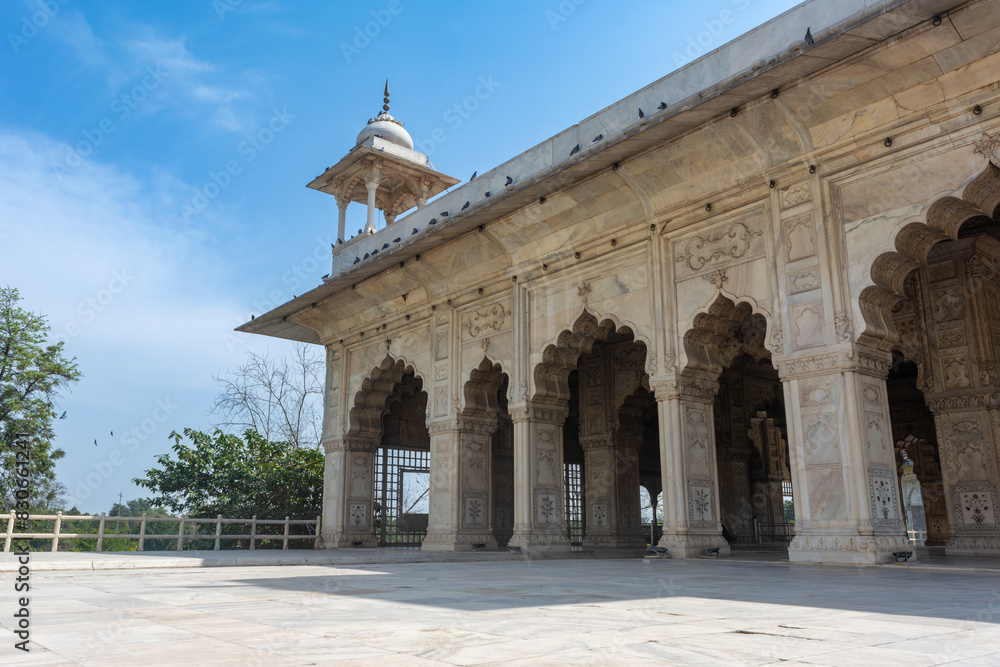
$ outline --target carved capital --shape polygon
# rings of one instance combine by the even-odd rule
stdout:
[[[956,395],[952,392],[943,396],[925,395],[927,405],[932,413],[937,414],[945,412],[962,411],[973,409],[981,409],[1000,408],[1000,394],[991,388],[990,390]]]
[[[527,421],[533,421],[544,422],[561,425],[568,414],[568,408],[551,405],[543,405],[529,403],[522,406],[512,406],[507,409],[511,416],[512,422],[517,423]]]
[[[675,376],[670,376],[653,379],[649,381],[650,390],[654,393],[654,397],[656,401],[664,401],[676,398],[680,395],[680,380]]]
[[[824,353],[792,357],[784,357],[776,356],[773,361],[782,379],[789,379],[845,371],[854,371],[882,378],[887,377],[891,358],[891,353],[855,345]]]
[[[428,432],[432,437],[438,434],[460,430],[460,420],[457,418],[446,418],[427,422],[427,426]]]
[[[374,452],[377,446],[377,441],[371,438],[355,437],[348,437],[343,439],[344,447],[345,451],[360,452]]]
[[[337,439],[324,440],[322,443],[325,453],[328,454],[335,452],[346,451],[347,449],[345,440],[339,438]]]
[[[717,380],[704,377],[682,377],[680,384],[680,394],[682,398],[692,399],[706,401],[713,401],[719,389],[719,384]]]
[[[460,431],[467,432],[479,433],[488,435],[493,433],[498,428],[498,423],[496,419],[492,419],[480,417],[459,416],[457,420],[457,426]]]

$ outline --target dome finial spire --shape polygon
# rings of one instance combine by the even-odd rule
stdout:
[[[390,107],[389,108],[390,95],[388,83],[388,79],[386,79],[385,87],[384,92],[384,100],[383,111],[388,112]]]

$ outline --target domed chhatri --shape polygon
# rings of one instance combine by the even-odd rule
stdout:
[[[359,134],[356,141],[356,145],[360,145],[372,137],[378,137],[397,145],[413,150],[414,146],[413,140],[405,129],[402,123],[389,114],[389,92],[388,81],[386,81],[384,93],[384,102],[382,111],[373,119],[369,119],[367,125]]]
[[[391,225],[399,214],[415,206],[419,208],[425,205],[427,200],[459,182],[458,180],[435,170],[426,155],[414,150],[414,142],[401,123],[389,114],[389,88],[386,80],[382,111],[374,118],[370,119],[357,138],[355,146],[336,164],[309,183],[309,187],[332,195],[336,198],[339,210],[338,221],[338,241],[342,243],[346,240],[346,209],[350,201],[367,204],[368,213],[364,231],[366,235],[376,232],[375,211],[382,211],[387,225]]]

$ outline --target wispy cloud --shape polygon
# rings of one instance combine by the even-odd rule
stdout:
[[[141,422],[164,396],[178,407],[107,481],[108,487],[137,495],[130,482],[168,448],[167,433],[187,427],[208,428],[207,414],[217,389],[211,375],[240,363],[245,349],[283,354],[289,347],[278,341],[235,334],[231,328],[248,318],[244,297],[225,274],[226,263],[208,236],[194,228],[177,229],[172,218],[188,185],[161,169],[144,175],[92,160],[65,176],[62,186],[54,188],[49,165],[68,148],[44,135],[0,129],[0,283],[19,287],[26,307],[47,317],[55,337],[67,340],[67,355],[76,357],[85,377],[59,404],[71,417],[58,423],[56,444],[67,451],[56,472],[74,491],[77,479],[92,471],[92,465],[117,447],[130,426]]]
[[[58,22],[53,22],[52,36],[72,49],[78,61],[86,65],[97,74],[105,77],[110,88],[115,91],[128,90],[152,68],[163,73],[166,82],[151,93],[150,101],[144,104],[141,113],[151,113],[170,108],[201,124],[207,118],[212,126],[227,132],[242,133],[254,128],[256,106],[265,104],[270,98],[266,80],[257,72],[241,70],[235,71],[225,65],[197,57],[191,50],[184,36],[164,37],[147,26],[134,26],[130,33],[133,37],[124,41],[105,41],[95,34],[81,11],[70,11]]]

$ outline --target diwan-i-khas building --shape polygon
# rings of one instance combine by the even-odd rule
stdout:
[[[242,330],[324,345],[327,365],[323,443],[326,455],[322,540],[326,548],[412,543],[434,551],[518,546],[525,550],[628,549],[644,546],[639,489],[658,500],[664,523],[654,536],[675,557],[758,544],[787,544],[791,560],[871,563],[911,547],[905,533],[955,554],[1000,554],[1000,54],[1000,0],[811,0],[461,186],[433,168],[386,109],[366,126],[348,155],[309,185],[335,196],[342,212],[354,200],[369,206],[369,228],[333,249],[331,274],[312,290],[242,326]],[[430,500],[418,512],[421,475]],[[374,210],[383,210],[387,225],[375,230]]]

